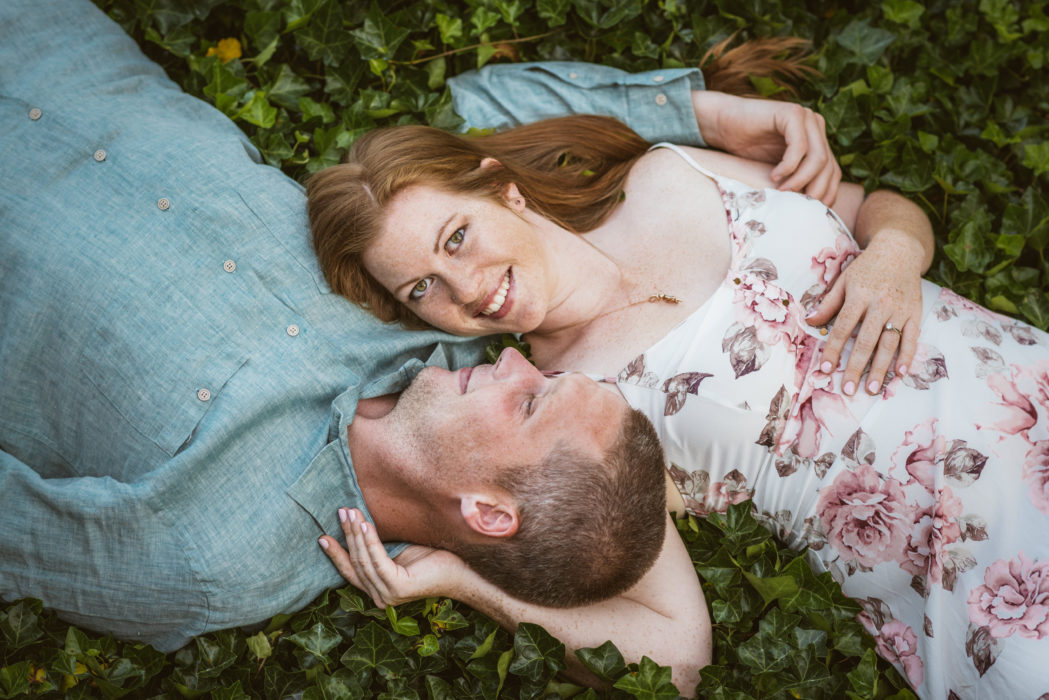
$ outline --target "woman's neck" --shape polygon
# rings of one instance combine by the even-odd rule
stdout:
[[[558,341],[576,336],[592,321],[628,303],[628,289],[621,266],[592,241],[592,236],[576,234],[552,224],[544,233],[547,237],[548,261],[552,281],[551,304],[544,319],[536,329],[525,335],[529,342]]]

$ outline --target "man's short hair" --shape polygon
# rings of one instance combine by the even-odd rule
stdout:
[[[571,607],[600,601],[622,593],[636,583],[650,569],[662,547],[666,523],[665,456],[653,426],[641,412],[629,408],[616,441],[600,461],[560,443],[539,464],[503,470],[498,484],[516,497],[520,527],[514,536],[484,544],[466,543],[455,546],[458,554],[481,576],[522,601],[554,607]]]

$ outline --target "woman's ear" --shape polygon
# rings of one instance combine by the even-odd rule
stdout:
[[[515,183],[508,183],[505,188],[504,195],[505,200],[510,208],[518,214],[522,213],[526,208],[526,201],[519,191]]]
[[[489,495],[475,494],[468,494],[460,497],[461,515],[469,527],[480,534],[492,537],[510,537],[516,533],[519,525],[518,517],[516,509],[512,504],[504,503]]]

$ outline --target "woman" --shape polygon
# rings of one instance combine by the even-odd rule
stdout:
[[[998,316],[920,278],[933,256],[928,222],[916,206],[895,195],[842,184],[831,209],[810,198],[773,189],[767,166],[721,154],[667,145],[653,149],[616,122],[577,116],[469,142],[417,126],[376,133],[356,144],[347,164],[321,173],[308,187],[316,249],[332,287],[384,318],[427,323],[457,334],[523,333],[540,368],[581,370],[606,379],[656,423],[685,507],[698,515],[748,497],[786,541],[808,548],[812,565],[833,571],[845,592],[863,605],[862,618],[884,656],[897,665],[922,696],[1037,696],[1049,690],[1043,659],[1049,657],[1049,543],[1049,338],[1033,327]],[[851,342],[847,364],[838,360]]]

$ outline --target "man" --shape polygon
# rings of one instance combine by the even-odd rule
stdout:
[[[300,607],[342,579],[314,544],[321,533],[339,533],[338,506],[350,505],[377,518],[383,537],[399,538],[397,502],[363,496],[349,442],[360,400],[397,393],[424,364],[454,368],[476,362],[479,346],[432,332],[407,333],[378,323],[327,289],[309,248],[302,188],[262,161],[246,138],[223,114],[178,90],[105,15],[87,1],[8,0],[0,10],[0,171],[0,513],[0,598],[39,597],[75,624],[149,642],[167,652],[208,631],[259,621]],[[661,108],[643,118],[690,124],[696,142],[694,72],[670,71],[665,82],[620,75],[611,80],[617,100],[659,94],[680,107],[673,114]],[[768,115],[752,120],[759,138],[798,126]],[[600,98],[589,97],[581,108],[591,112]]]

